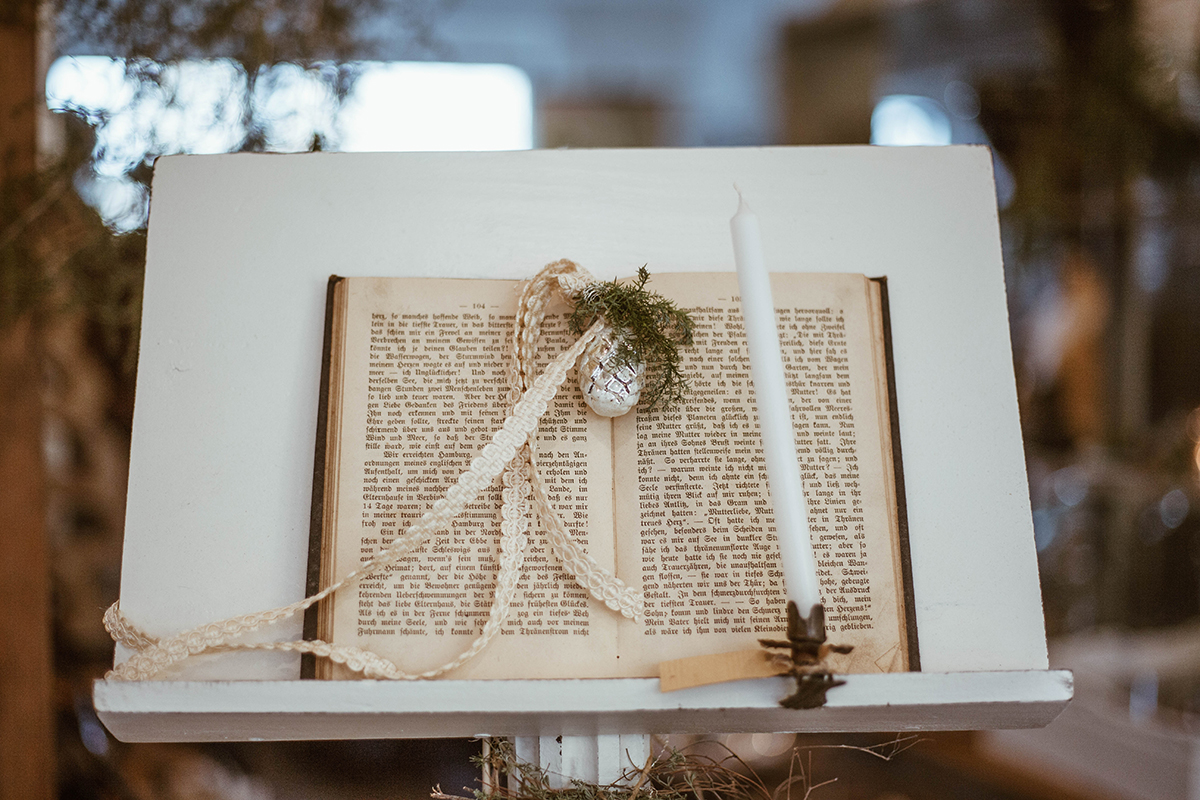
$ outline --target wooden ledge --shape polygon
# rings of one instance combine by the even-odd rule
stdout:
[[[780,708],[777,701],[790,691],[791,682],[782,678],[753,679],[662,694],[657,679],[385,682],[369,681],[299,681],[143,682],[95,681],[94,702],[101,721],[121,741],[217,741],[563,735],[731,732],[833,732],[1034,728],[1045,726],[1061,713],[1073,696],[1073,675],[1067,671],[1013,671],[1009,672],[916,673],[847,676],[847,684],[830,692],[825,708],[797,711]]]

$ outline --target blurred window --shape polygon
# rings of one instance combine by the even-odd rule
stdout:
[[[875,106],[871,119],[871,143],[878,145],[949,145],[952,139],[950,120],[940,105],[930,98],[914,95],[889,95],[881,99]]]
[[[175,153],[221,153],[248,149],[285,152],[313,150],[362,151],[496,150],[527,149],[533,145],[533,101],[531,84],[525,72],[509,65],[414,62],[362,62],[307,67],[286,63],[260,68],[252,83],[238,64],[229,60],[188,61],[165,65],[95,56],[71,56],[58,59],[49,70],[46,82],[46,102],[51,111],[74,113],[94,127],[96,138],[89,169],[76,180],[79,193],[117,230],[134,230],[145,223],[147,190],[131,173],[160,155]]]

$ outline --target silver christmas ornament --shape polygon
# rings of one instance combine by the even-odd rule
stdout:
[[[588,406],[599,415],[606,417],[620,416],[635,408],[644,385],[645,363],[640,360],[631,365],[620,366],[615,358],[619,343],[611,329],[595,338],[585,350],[578,371],[580,388]]]

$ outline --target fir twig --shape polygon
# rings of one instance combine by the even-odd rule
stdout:
[[[600,316],[614,329],[618,343],[614,358],[619,367],[634,367],[639,360],[646,364],[646,375],[642,398],[649,410],[668,409],[682,402],[689,390],[688,380],[681,370],[679,346],[692,346],[693,327],[691,317],[667,299],[644,288],[650,276],[644,264],[633,283],[602,282],[586,287],[575,300],[575,307],[569,322],[573,333],[582,335]]]

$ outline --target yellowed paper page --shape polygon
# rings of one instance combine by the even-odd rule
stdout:
[[[336,544],[331,574],[340,578],[392,541],[442,497],[505,419],[509,409],[508,358],[518,284],[506,281],[353,278],[345,280],[346,321],[342,345],[343,379],[340,397]],[[500,526],[500,480],[450,526],[387,572],[338,593],[328,635],[340,643],[364,646],[413,671],[429,670],[452,659],[469,646],[488,617],[497,575]],[[523,578],[507,624],[482,654],[447,677],[480,678],[606,677],[621,674],[616,644],[617,618],[563,572],[536,523],[525,558]],[[610,423],[588,412],[570,378],[543,418],[538,434],[538,462],[553,504],[587,550],[602,566],[613,567]],[[565,329],[564,307],[550,307],[544,327],[543,364],[574,340]]]
[[[619,574],[643,588],[647,601],[646,624],[620,628],[620,647],[632,663],[631,674],[654,675],[662,661],[755,647],[759,637],[782,638],[785,630],[784,593],[750,377],[735,274],[666,274],[653,277],[653,288],[690,311],[696,324],[695,348],[686,355],[695,390],[682,410],[671,414],[637,412],[614,422],[614,451]],[[886,415],[878,411],[885,398],[877,382],[875,333],[868,281],[861,276],[792,274],[771,276],[815,552],[830,641],[856,646],[849,656],[831,656],[831,667],[842,672],[877,672],[904,669],[906,649],[893,517],[895,505],[885,459]]]

